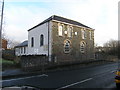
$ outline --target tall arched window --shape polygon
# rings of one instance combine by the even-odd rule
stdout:
[[[31,41],[31,47],[34,47],[34,38],[32,36]]]
[[[40,36],[40,46],[43,46],[44,44],[44,37],[42,33]]]
[[[81,32],[82,36],[81,34],[83,40],[84,39],[86,38],[86,33],[85,29],[83,29],[81,30],[82,34]]]
[[[80,51],[81,53],[85,53],[85,44],[86,46],[85,42],[82,41],[80,44]]]
[[[92,31],[89,31],[89,37],[91,41],[92,39]]]
[[[70,41],[68,40],[67,39],[64,43],[64,51],[65,53],[69,53],[70,51]]]
[[[73,26],[72,28],[72,26],[68,26],[68,31],[67,29],[68,33],[68,37],[72,37]]]
[[[62,36],[63,32],[63,26],[61,25],[59,25],[58,31],[58,35],[61,36]]]

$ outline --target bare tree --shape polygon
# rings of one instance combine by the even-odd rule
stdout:
[[[8,43],[7,42],[7,47],[8,49],[12,49],[19,44],[21,43],[18,41],[17,41],[10,39],[6,39]]]
[[[110,54],[117,55],[118,53],[118,40],[114,40],[112,39],[110,40],[103,45],[105,46],[103,46],[106,50],[105,51]]]

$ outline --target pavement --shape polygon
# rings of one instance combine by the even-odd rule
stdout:
[[[15,78],[19,77],[30,76],[39,74],[43,73],[40,71],[32,72],[28,72],[24,71],[21,69],[12,69],[10,70],[1,71],[0,74],[0,78],[1,76],[3,80],[6,79]]]

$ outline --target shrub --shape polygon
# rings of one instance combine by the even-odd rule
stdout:
[[[15,52],[16,51],[12,50],[6,49],[8,50],[3,50],[2,53],[2,58],[6,60],[14,60],[15,58]]]

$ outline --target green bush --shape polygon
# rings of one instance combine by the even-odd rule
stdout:
[[[4,70],[10,68],[8,69],[13,68],[19,68],[20,66],[20,64],[18,63],[13,62],[15,61],[6,60],[2,59],[1,61],[0,59],[0,63],[2,66],[3,71]]]
[[[15,58],[15,52],[16,51],[12,50],[6,49],[8,50],[3,50],[2,53],[2,58],[6,60],[14,60]]]

